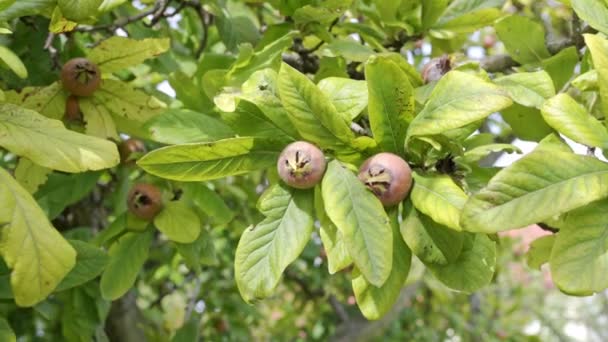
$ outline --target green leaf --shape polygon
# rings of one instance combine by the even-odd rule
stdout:
[[[397,216],[397,209],[394,208],[390,216],[393,235],[393,252],[391,272],[387,280],[381,287],[377,287],[368,282],[364,276],[357,270],[353,272],[352,286],[357,302],[358,307],[366,318],[370,320],[378,319],[382,317],[390,310],[397,299],[408,275],[411,264],[411,253],[408,247],[399,236],[399,225]]]
[[[562,50],[555,55],[542,61],[541,65],[543,68],[552,78],[556,89],[561,89],[572,77],[579,61],[578,50],[576,47],[572,46]]]
[[[150,245],[153,239],[153,235],[152,231],[138,233],[128,233],[124,235],[117,241],[112,244],[109,251],[109,261],[101,277],[100,287],[103,298],[107,300],[114,300],[124,295],[129,289],[133,287],[139,272],[147,258],[150,249]]]
[[[526,17],[518,15],[512,15],[501,20],[494,25],[497,34],[512,58],[516,61],[522,64],[542,62],[542,60],[551,56],[546,47],[545,40],[545,33],[542,25]]]
[[[197,239],[201,230],[201,222],[196,212],[183,201],[170,201],[165,204],[163,208],[154,220],[154,225],[172,241],[182,243],[191,243]]]
[[[383,285],[391,274],[393,238],[399,238],[393,236],[388,218],[379,200],[361,182],[354,174],[338,161],[334,160],[328,166],[322,182],[322,193],[326,214],[336,226],[343,236],[349,253],[357,267],[369,282],[378,287]]]
[[[406,216],[401,224],[400,232],[403,239],[412,252],[425,264],[430,264],[445,265],[456,261],[462,250],[465,235],[448,228],[435,222],[427,216],[418,212],[409,202],[404,213]]]
[[[0,318],[0,340],[8,342],[16,342],[16,336],[9,324],[5,318]]]
[[[311,80],[287,64],[283,64],[279,73],[278,82],[278,87],[282,103],[289,114],[290,119],[302,137],[306,140],[315,143],[324,148],[343,148],[345,144],[354,139],[354,135],[351,131],[347,122],[337,111],[331,102]]]
[[[50,223],[29,193],[18,184],[4,169],[0,168],[0,228],[0,253],[8,266],[12,271],[10,281],[16,304],[20,306],[32,306],[46,298],[74,266],[76,258],[76,252]]]
[[[100,12],[106,12],[111,10],[119,6],[127,1],[128,0],[103,0],[103,1],[99,7],[100,8],[98,8]]]
[[[416,209],[432,218],[436,222],[455,230],[462,230],[459,221],[460,217],[460,213],[467,200],[467,196],[461,188],[447,175],[424,175],[414,172],[414,185],[410,197]]]
[[[608,209],[608,200],[601,200],[566,214],[565,221],[560,230],[556,235],[549,261],[553,280],[562,292],[574,295],[589,295],[602,291],[608,287],[608,274],[604,271],[608,266],[608,221],[605,214]]]
[[[202,181],[221,178],[233,175],[238,175],[257,170],[261,170],[275,165],[277,158],[283,147],[272,140],[246,137],[219,140],[208,143],[195,143],[165,147],[152,151],[138,160],[137,164],[147,172],[163,178],[182,181]]]
[[[170,47],[170,38],[149,38],[141,40],[136,40],[124,37],[114,36],[103,41],[89,52],[87,57],[93,62],[97,64],[103,73],[112,73],[133,66],[143,63],[146,59],[153,58],[167,51]]]
[[[73,31],[78,24],[77,22],[71,21],[64,16],[59,6],[56,6],[53,12],[51,17],[51,21],[49,25],[49,31],[56,34]]]
[[[480,28],[491,25],[502,16],[501,10],[494,8],[484,8],[463,15],[448,21],[441,18],[439,22],[434,25],[430,33],[437,38],[448,39],[453,39],[456,34],[470,33]],[[468,1],[472,3],[476,1]]]
[[[20,158],[15,171],[15,179],[19,182],[21,186],[25,189],[31,194],[35,193],[39,187],[47,181],[47,176],[52,170],[38,165],[34,163],[30,160],[26,158]]]
[[[108,262],[108,255],[104,250],[100,249],[93,245],[82,241],[74,240],[68,240],[68,241],[76,251],[76,263],[74,267],[58,285],[55,291],[61,291],[82,285],[100,275]]]
[[[407,60],[399,53],[391,52],[387,53],[382,53],[377,55],[384,59],[389,60],[396,64],[409,78],[410,83],[414,87],[419,87],[423,85],[423,81],[421,76],[417,69],[413,65],[409,64]]]
[[[455,158],[454,161],[461,162],[467,164],[471,164],[476,163],[480,161],[491,153],[502,152],[509,153],[513,153],[515,152],[521,154],[522,152],[517,146],[509,144],[490,144],[486,145],[479,146],[465,152],[463,156]]]
[[[9,49],[4,46],[0,45],[0,61],[4,62],[8,67],[11,70],[19,77],[22,79],[26,79],[28,76],[28,72],[26,67],[18,56]]]
[[[602,101],[601,103],[603,111],[608,110],[608,58],[606,54],[608,54],[608,40],[597,35],[584,34],[585,42],[592,56],[594,69],[598,72],[598,77],[599,93]]]
[[[502,89],[493,84],[472,75],[458,71],[451,71],[442,77],[435,87],[426,105],[410,124],[408,131],[408,136],[435,135],[464,126],[482,119],[493,113],[509,106],[512,102]]]
[[[362,44],[356,41],[349,39],[335,39],[330,43],[325,46],[325,49],[329,50],[335,57],[339,56],[351,61],[358,62],[365,62],[370,56],[374,54],[374,50],[369,47]]]
[[[53,173],[49,174],[47,182],[36,192],[35,197],[41,207],[50,219],[56,218],[67,206],[77,202],[92,191],[95,186],[100,176],[100,172],[88,172],[76,174],[67,174]]]
[[[99,289],[94,286],[97,284],[87,284],[86,286],[77,288],[70,291],[61,296],[61,310],[58,316],[60,316],[61,333],[63,338],[67,341],[76,341],[81,342],[93,340],[93,336],[98,327],[103,325],[110,308],[110,303],[105,302],[100,298]]]
[[[10,95],[15,95],[15,97],[7,99],[7,102],[22,106],[22,107],[33,110],[44,115],[52,119],[60,119],[64,116],[67,94],[63,89],[61,84],[58,81],[46,87],[26,87],[18,94],[12,92],[7,94],[7,97],[13,97]]]
[[[235,253],[235,278],[242,297],[248,302],[268,297],[276,287],[285,268],[298,257],[311,237],[313,229],[313,200],[311,191],[295,190],[281,184],[276,184],[268,189],[259,200],[258,208],[266,217],[262,222],[245,230],[240,240]]]
[[[526,107],[518,104],[513,104],[511,107],[501,110],[501,115],[512,129],[515,136],[523,140],[539,141],[548,135],[554,132],[552,128],[545,122],[539,110],[535,108]]]
[[[16,1],[6,9],[0,12],[0,22],[8,21],[19,17],[39,14],[44,13],[50,15],[53,9],[56,5],[56,0],[20,0]]]
[[[227,123],[239,136],[248,136],[262,138],[273,138],[281,141],[286,144],[294,140],[284,132],[282,128],[278,126],[272,121],[253,103],[243,99],[239,101],[239,103],[234,112],[225,112],[221,114],[223,121]]]
[[[605,1],[599,0],[570,0],[572,8],[580,18],[586,22],[592,27],[605,34],[608,34],[608,24],[605,19],[608,17],[608,9],[607,5]]]
[[[317,85],[322,92],[326,94],[335,107],[338,113],[348,121],[354,120],[368,105],[368,96],[367,85],[365,81],[361,81],[338,77],[328,77],[321,80]]]
[[[522,227],[542,221],[604,197],[608,196],[608,187],[602,185],[608,181],[608,165],[592,157],[573,154],[566,145],[552,135],[544,139],[535,150],[496,174],[485,188],[470,197],[462,212],[461,225],[467,231],[490,233]]]
[[[115,123],[109,111],[100,103],[93,98],[78,98],[79,106],[86,124],[86,134],[102,138],[110,138],[118,141],[120,140],[118,135]]]
[[[4,10],[12,5],[16,0],[0,0],[0,11]]]
[[[496,245],[488,236],[481,234],[468,234],[465,238],[463,248],[458,258],[455,262],[443,266],[437,265],[426,265],[434,276],[449,288],[467,293],[473,292],[487,285],[491,282],[495,270],[496,260]]]
[[[549,261],[551,253],[555,240],[555,235],[545,235],[535,240],[530,244],[530,248],[526,254],[526,262],[529,267],[534,269],[541,270],[541,266]]]
[[[545,100],[555,95],[555,90],[553,82],[549,74],[542,70],[541,71],[526,73],[517,73],[497,78],[493,81],[497,84],[504,87],[509,95],[513,100],[515,102],[528,107],[541,108]]]
[[[339,271],[344,269],[353,263],[347,248],[345,240],[342,235],[342,234],[329,218],[326,213],[322,195],[321,187],[317,186],[315,189],[314,197],[315,201],[315,212],[320,224],[320,235],[327,258],[328,266],[328,270],[330,274],[334,274]]]
[[[228,138],[234,136],[232,129],[216,118],[209,115],[184,109],[175,109],[171,108],[146,123],[145,127],[150,133],[151,138],[155,141],[167,144],[178,144],[200,142],[208,142]]]
[[[57,0],[58,5],[65,17],[71,20],[76,21],[85,21],[89,19],[94,18],[98,13],[98,9],[101,4],[103,0]]]
[[[66,172],[80,172],[88,170],[98,170],[108,168],[117,165],[119,161],[118,151],[114,143],[101,139],[80,134],[66,129],[60,121],[49,119],[31,110],[22,108],[11,104],[0,104],[0,121],[4,123],[0,129],[0,146],[1,146],[18,155],[27,157],[35,163],[48,168]]]
[[[200,209],[208,215],[215,224],[224,224],[230,222],[233,218],[235,214],[231,210],[224,201],[223,197],[215,191],[212,190],[203,183],[188,183],[182,185],[184,189],[184,197],[192,201]]]
[[[143,123],[160,114],[166,105],[155,98],[141,91],[134,89],[128,84],[120,81],[109,79],[103,79],[101,88],[96,91],[93,96],[97,103],[102,103],[112,113],[118,116]]]
[[[382,57],[373,57],[367,63],[365,69],[365,77],[368,83],[369,101],[368,115],[371,128],[374,138],[383,151],[396,153],[402,155],[404,151],[404,143],[408,125],[415,117],[415,100],[413,94],[413,89],[406,74],[393,62]]]
[[[437,0],[435,1],[424,1],[420,4],[422,4],[422,15],[421,19],[422,23],[422,28],[425,29],[430,27],[437,22],[437,21],[441,16],[447,7],[449,2],[448,0]]]
[[[579,143],[589,146],[599,147],[603,149],[608,148],[608,132],[602,123],[588,113],[585,107],[578,103],[571,97],[567,94],[561,93],[546,101],[541,110],[542,115],[545,121],[553,128],[567,137]]]
[[[213,265],[217,263],[217,258],[215,248],[209,232],[205,229],[202,229],[197,239],[193,242],[184,244],[185,243],[176,243],[174,244],[178,252],[183,258],[188,267],[198,272],[200,271],[202,265]]]

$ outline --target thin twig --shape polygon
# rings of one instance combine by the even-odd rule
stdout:
[[[196,305],[197,300],[201,290],[202,285],[202,281],[199,276],[196,276],[195,281],[195,287],[193,292],[190,296],[185,316],[185,321],[189,320]]]
[[[44,49],[48,51],[52,62],[52,68],[55,69],[59,69],[60,66],[58,52],[56,48],[53,45],[54,40],[56,36],[54,33],[49,33],[47,36],[44,46]]]
[[[143,19],[150,15],[152,15],[158,11],[163,5],[164,0],[157,0],[152,8],[146,11],[140,13],[136,15],[125,17],[121,17],[117,19],[113,22],[109,24],[100,25],[96,26],[87,26],[78,27],[74,30],[80,32],[85,32],[104,31],[113,32],[119,28],[123,28],[128,25]]]

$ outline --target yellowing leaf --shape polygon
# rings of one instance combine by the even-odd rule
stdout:
[[[0,46],[0,59],[18,76],[23,79],[27,78],[28,74],[26,67],[17,55],[7,48],[1,45]]]
[[[88,135],[90,135],[102,138],[111,138],[119,141],[119,139],[115,123],[107,108],[93,98],[80,98],[80,109],[83,115],[84,120],[86,124],[85,128]]]
[[[41,166],[34,163],[30,160],[26,158],[20,158],[15,171],[15,177],[18,182],[31,194],[35,193],[39,186],[43,184],[47,181],[47,176],[52,170]]]
[[[77,133],[66,129],[60,121],[46,118],[34,111],[11,104],[0,104],[0,146],[1,146],[18,155],[27,157],[37,164],[52,169],[67,172],[80,172],[90,170],[98,170],[108,168],[117,165],[119,161],[119,157],[116,145],[109,141]]]
[[[120,81],[107,79],[103,81],[101,88],[95,92],[94,97],[95,101],[102,104],[113,114],[135,121],[144,122],[160,114],[165,105],[157,99],[141,91],[135,89],[128,84]]]
[[[24,189],[4,170],[0,168],[0,231],[0,253],[7,264],[12,269],[11,278],[11,288],[18,306],[32,306],[46,298],[54,289],[75,264],[76,253],[69,243],[54,229],[43,212],[28,192]]]
[[[151,38],[140,40],[136,40],[124,37],[114,36],[102,42],[98,45],[88,54],[88,58],[99,66],[102,72],[107,73],[111,73],[133,66],[140,64],[147,59],[157,56],[167,51],[170,46],[170,40],[166,38],[161,39]]]

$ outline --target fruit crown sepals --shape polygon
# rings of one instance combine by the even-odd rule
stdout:
[[[96,70],[87,63],[78,63],[76,66],[76,80],[84,84],[89,83],[90,80],[94,79],[97,75],[97,74]]]
[[[387,172],[385,168],[379,165],[371,165],[368,170],[368,176],[365,180],[365,184],[377,195],[381,195],[389,189],[392,179],[391,175]]]
[[[300,150],[297,150],[287,158],[286,157],[285,163],[288,168],[290,173],[293,177],[300,178],[304,177],[311,173],[312,171],[311,159],[309,155],[306,154]]]
[[[145,194],[139,193],[141,192],[136,192],[134,197],[133,198],[133,203],[136,208],[139,208],[140,206],[144,206],[148,205],[152,203],[151,199]]]

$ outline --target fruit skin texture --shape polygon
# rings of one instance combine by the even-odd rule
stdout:
[[[407,162],[400,157],[391,153],[383,152],[375,155],[367,159],[360,167],[358,178],[379,198],[383,205],[389,207],[397,204],[404,200],[412,186],[412,172]]]
[[[82,114],[80,110],[79,105],[78,98],[75,96],[71,95],[67,98],[65,108],[65,112],[64,116],[67,121],[77,122],[78,121],[82,121]]]
[[[137,217],[147,221],[152,221],[162,208],[162,195],[160,190],[156,186],[145,183],[137,183],[129,191],[127,197],[127,203],[129,211]]]
[[[427,84],[434,81],[438,81],[443,75],[450,71],[452,67],[449,57],[446,55],[438,58],[433,58],[423,67],[422,74],[423,83]]]
[[[280,178],[287,184],[292,187],[300,189],[306,189],[314,187],[322,178],[326,168],[326,161],[323,153],[319,148],[314,145],[304,141],[298,141],[288,145],[281,153],[277,162],[277,168]]]
[[[118,148],[121,159],[121,162],[126,163],[134,163],[134,160],[129,160],[129,157],[134,153],[145,153],[146,149],[144,144],[140,139],[129,138],[121,143]]]
[[[97,65],[85,58],[75,58],[68,61],[63,67],[61,71],[61,78],[63,87],[72,94],[78,96],[90,96],[99,88],[101,81],[101,73]]]

